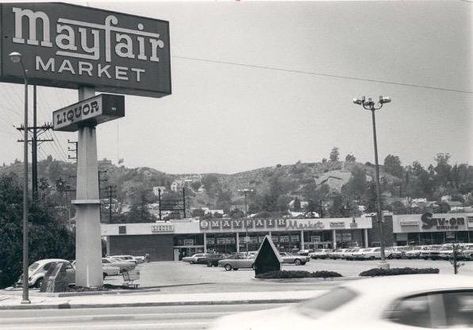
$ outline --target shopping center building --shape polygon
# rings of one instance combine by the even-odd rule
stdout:
[[[270,235],[278,249],[285,251],[313,248],[323,248],[380,246],[378,225],[369,215],[355,218],[283,219],[221,219],[201,220],[192,218],[165,222],[161,221],[153,223],[102,224],[102,236],[107,240],[107,254],[117,254],[150,255],[151,260],[176,260],[194,253],[211,251],[224,252],[256,251],[266,235]],[[386,246],[397,245],[405,245],[440,244],[452,242],[473,242],[473,213],[423,214],[395,215],[384,213],[384,239]]]
[[[266,235],[270,235],[273,241],[278,248],[286,251],[320,247],[368,246],[376,235],[376,230],[373,229],[371,216],[352,218],[291,219],[221,219],[201,220],[192,218],[179,220],[161,221],[153,223],[102,224],[102,235],[107,241],[107,254],[112,255],[117,254],[150,255],[151,260],[178,260],[184,256],[199,252],[215,251],[228,253],[233,252],[257,250]]]

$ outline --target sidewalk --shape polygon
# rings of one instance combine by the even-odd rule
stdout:
[[[324,291],[318,290],[278,291],[250,292],[223,292],[201,293],[163,293],[158,291],[154,291],[126,293],[86,295],[67,297],[52,297],[45,294],[37,293],[30,296],[31,304],[25,305],[21,304],[21,291],[10,292],[0,291],[0,310],[25,309],[64,309],[87,308],[126,307],[189,305],[230,304],[282,303],[290,303],[295,302],[315,296]]]

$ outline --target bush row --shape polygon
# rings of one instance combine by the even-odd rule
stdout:
[[[393,268],[389,269],[375,268],[365,271],[361,272],[358,276],[389,276],[395,275],[418,274],[435,274],[439,273],[439,269],[435,268],[414,268],[406,267],[404,268]]]
[[[342,277],[342,275],[336,272],[328,271],[318,271],[314,272],[302,271],[287,271],[283,270],[281,271],[273,271],[261,274],[256,275],[256,278],[267,279],[295,278],[323,278],[338,277]]]

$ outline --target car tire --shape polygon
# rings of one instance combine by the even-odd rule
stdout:
[[[372,260],[375,260],[375,257],[373,256],[368,259]]]
[[[254,264],[252,264],[251,268],[254,270],[256,270],[256,265]]]
[[[44,280],[44,279],[45,278],[41,277],[37,279],[34,285],[35,288],[41,288],[42,284]]]
[[[207,267],[212,267],[212,263],[210,262],[208,262],[207,265]]]
[[[226,264],[224,267],[225,270],[227,271],[231,271],[233,268],[230,264]]]
[[[106,273],[103,273],[103,279],[105,279],[107,275]]]
[[[195,262],[194,261],[190,261],[190,264],[194,264]]]
[[[300,259],[295,259],[294,264],[297,265],[301,265],[302,263]]]

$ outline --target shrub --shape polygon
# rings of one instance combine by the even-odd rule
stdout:
[[[342,275],[338,273],[330,271],[319,271],[315,272],[301,271],[286,271],[273,271],[261,274],[256,275],[256,278],[267,279],[271,279],[294,278],[319,278],[338,277],[342,277]]]
[[[440,269],[434,268],[412,268],[406,267],[404,268],[393,268],[389,269],[375,268],[365,271],[361,272],[358,276],[388,276],[396,275],[419,274],[438,274]]]

